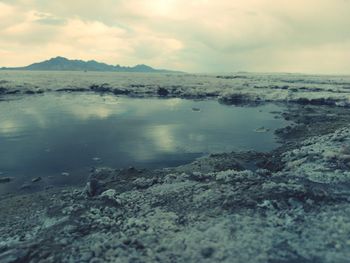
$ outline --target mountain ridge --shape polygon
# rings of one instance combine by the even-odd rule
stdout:
[[[129,72],[152,73],[181,73],[183,72],[163,69],[156,69],[144,64],[139,64],[131,67],[125,66],[115,65],[111,65],[93,60],[86,61],[82,60],[65,58],[65,57],[58,56],[41,62],[37,62],[23,67],[4,67],[0,68],[2,70],[18,70],[41,71],[88,71],[123,72]]]

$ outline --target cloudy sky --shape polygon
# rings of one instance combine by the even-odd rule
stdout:
[[[0,0],[0,66],[20,66],[58,56],[88,60],[93,59],[111,64],[132,65],[144,63],[155,67],[182,70],[190,72],[231,72],[236,71],[289,72],[350,74],[350,0],[214,0],[61,0],[57,1],[43,0]]]

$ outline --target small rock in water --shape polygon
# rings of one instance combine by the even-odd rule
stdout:
[[[271,130],[269,128],[261,127],[256,129],[253,131],[261,133],[268,132]]]
[[[0,183],[7,183],[11,181],[12,181],[13,178],[9,177],[0,177]]]
[[[69,176],[71,174],[67,172],[62,172],[61,175],[64,176]]]
[[[196,112],[200,112],[201,111],[200,108],[193,107],[192,110],[192,111]]]
[[[43,179],[39,176],[40,177],[36,177],[31,180],[33,183],[38,182],[42,180]]]

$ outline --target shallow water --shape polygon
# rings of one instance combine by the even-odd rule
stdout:
[[[24,183],[30,183],[32,187],[80,183],[85,180],[90,168],[96,166],[106,166],[118,168],[133,166],[144,168],[155,168],[175,166],[189,162],[208,153],[247,150],[268,151],[278,146],[273,131],[285,125],[285,121],[277,118],[269,112],[283,110],[279,106],[271,104],[257,107],[239,107],[222,105],[215,101],[195,101],[179,99],[170,99],[144,98],[140,99],[90,94],[47,94],[36,96],[29,96],[14,100],[0,102],[0,176],[7,176],[16,178],[10,183],[0,185],[0,193],[13,188],[17,189]],[[39,183],[32,183],[31,179],[39,176],[43,178]]]

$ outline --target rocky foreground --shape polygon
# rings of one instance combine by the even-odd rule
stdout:
[[[272,153],[262,154],[253,152],[218,154],[199,159],[190,164],[179,167],[151,171],[134,168],[119,170],[108,168],[93,169],[85,187],[56,189],[17,196],[4,196],[0,202],[0,262],[217,262],[348,262],[350,257],[350,171],[350,129],[347,125],[348,117],[345,108],[311,107],[292,108],[284,114],[285,118],[293,120],[297,125],[277,131],[284,145]],[[321,125],[329,128],[317,129]]]

